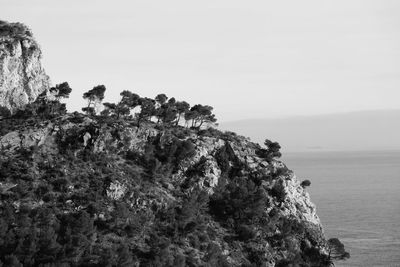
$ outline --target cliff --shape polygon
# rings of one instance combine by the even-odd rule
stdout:
[[[222,132],[212,128],[199,130],[205,119],[215,123],[212,107],[196,105],[190,109],[187,102],[167,101],[165,94],[156,97],[165,101],[159,107],[163,112],[155,112],[154,100],[124,91],[122,101],[116,105],[108,103],[107,108],[100,116],[88,111],[89,116],[78,113],[66,114],[65,104],[58,102],[59,97],[68,97],[70,89],[67,83],[58,87],[58,96],[51,100],[37,96],[49,89],[49,81],[40,64],[41,53],[29,30],[23,25],[0,22],[0,105],[16,112],[0,118],[0,266],[329,266],[331,260],[330,253],[315,206],[295,175],[280,160],[276,148],[261,146],[231,132]],[[192,115],[193,128],[178,126],[181,115],[176,112],[178,105]],[[138,105],[145,106],[137,118],[130,115],[130,109]],[[344,250],[337,239],[338,253],[338,257],[342,257]],[[158,115],[158,123],[152,122],[151,118]],[[96,96],[95,88],[89,92]],[[100,98],[104,97],[105,86]]]
[[[40,61],[41,57],[41,51],[30,30],[22,24],[18,23],[9,23],[4,21],[0,21],[0,107],[4,107],[8,109],[12,112],[36,100],[37,96],[48,89],[50,85],[50,81],[43,68]]]
[[[328,264],[327,248],[319,218],[309,196],[296,177],[282,162],[275,158],[261,158],[258,154],[260,146],[232,133],[223,133],[216,130],[193,130],[178,126],[166,127],[149,122],[137,127],[132,122],[111,120],[100,117],[89,117],[79,114],[70,114],[51,120],[28,120],[8,119],[0,137],[1,154],[0,159],[1,225],[9,225],[0,234],[1,240],[20,239],[12,243],[2,242],[0,251],[8,251],[27,267],[39,263],[66,264],[65,266],[174,266],[288,266],[295,263],[304,266],[324,266]],[[17,242],[36,243],[35,247],[19,246]],[[44,228],[48,232],[43,236],[39,234]],[[3,255],[0,260],[8,261]]]

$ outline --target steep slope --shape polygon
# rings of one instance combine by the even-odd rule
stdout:
[[[272,157],[260,157],[260,146],[232,133],[223,133],[216,130],[192,130],[181,127],[168,127],[149,122],[137,127],[134,122],[98,117],[89,117],[78,114],[70,114],[51,120],[20,120],[11,118],[3,121],[9,127],[0,133],[0,215],[1,260],[6,267],[13,263],[23,263],[25,267],[48,263],[52,266],[286,266],[324,266],[328,264],[327,248],[320,222],[309,196],[296,177],[281,161]]]
[[[22,24],[18,23],[9,23],[4,21],[0,21],[0,107],[4,107],[12,111],[22,107],[36,100],[37,96],[49,88],[50,82],[49,78],[45,73],[40,61],[41,57],[41,51],[30,30]]]
[[[65,105],[56,100],[37,96],[49,89],[49,81],[40,64],[40,51],[29,30],[24,25],[0,22],[0,105],[12,111],[23,109],[13,115],[0,116],[0,266],[328,266],[331,261],[321,224],[309,196],[296,177],[277,157],[278,153],[271,148],[263,148],[247,139],[230,132],[225,133],[211,128],[200,131],[200,126],[189,129],[179,126],[176,118],[168,119],[165,115],[158,123],[150,122],[155,113],[138,116],[124,115],[107,110],[97,117],[94,112],[66,114]],[[195,105],[210,112],[200,113],[215,121],[211,106]],[[153,104],[152,99],[138,97],[141,106]]]

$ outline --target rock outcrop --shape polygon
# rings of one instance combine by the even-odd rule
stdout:
[[[256,153],[260,146],[243,137],[214,130],[210,132],[185,129],[181,127],[161,128],[152,123],[146,123],[138,127],[129,122],[107,123],[86,116],[69,114],[55,120],[17,127],[0,136],[0,147],[3,155],[0,159],[14,158],[23,151],[29,151],[33,162],[30,172],[36,175],[31,187],[38,188],[39,184],[49,183],[58,189],[61,178],[48,177],[40,166],[56,166],[51,173],[61,173],[65,184],[70,184],[67,190],[55,200],[49,201],[41,196],[15,201],[19,208],[38,209],[42,205],[62,207],[63,216],[91,210],[93,205],[98,205],[91,217],[94,224],[105,224],[115,220],[122,220],[118,223],[130,228],[130,220],[144,216],[139,229],[131,237],[121,236],[121,232],[97,233],[96,246],[102,247],[110,243],[131,242],[137,257],[134,267],[145,263],[143,256],[154,249],[149,236],[164,227],[182,235],[179,242],[169,240],[168,248],[176,258],[180,255],[195,266],[202,266],[207,263],[211,266],[243,266],[250,263],[262,266],[290,266],[285,264],[301,263],[305,266],[324,266],[328,264],[327,247],[320,221],[308,194],[292,171],[288,170],[284,163],[275,158],[263,159]],[[165,216],[169,212],[180,214],[186,208],[198,205],[198,192],[205,192],[210,200],[209,204],[196,212],[202,212],[204,221],[201,230],[187,230],[189,226],[196,228],[198,217],[186,210],[180,217],[184,226],[172,226],[169,218],[160,227],[158,216]],[[210,252],[206,248],[212,244],[224,263],[210,263]],[[94,183],[103,186],[94,200],[82,201],[80,199],[94,190]],[[201,235],[203,230],[211,234],[197,245],[192,244],[193,235]],[[105,174],[94,167],[92,157],[104,162]],[[230,201],[240,209],[240,203],[248,203],[242,214],[230,209]],[[4,179],[3,184],[22,185],[18,179]],[[245,195],[243,199],[228,192],[234,188]],[[122,204],[125,208],[123,217],[119,212]],[[233,214],[217,214],[224,209]],[[171,263],[164,263],[159,266],[173,266],[174,259]],[[180,231],[169,227],[183,227]],[[17,185],[10,190],[19,191]],[[193,195],[197,200],[191,203]],[[238,188],[236,183],[242,183]],[[84,165],[79,164],[83,159]]]
[[[156,123],[131,117],[85,115],[78,113],[31,113],[26,109],[11,116],[0,117],[0,252],[0,266],[220,266],[329,266],[331,260],[321,224],[309,195],[291,170],[277,158],[279,154],[270,147],[264,148],[248,139],[229,132],[224,133],[216,129],[187,128],[167,123]],[[39,95],[49,90],[49,80],[40,63],[41,52],[29,29],[18,23],[12,24],[0,21],[0,106],[13,112],[36,100]],[[52,111],[58,102],[39,97],[41,105]]]
[[[40,60],[42,53],[37,42],[33,37],[32,32],[25,25],[18,23],[8,23],[0,20],[0,107],[4,107],[12,112],[36,100],[38,95],[50,88],[50,81],[43,68]]]

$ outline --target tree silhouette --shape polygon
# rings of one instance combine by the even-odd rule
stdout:
[[[129,109],[133,109],[138,106],[140,105],[140,96],[127,90],[125,90],[119,94],[122,96],[120,103],[118,104],[120,104],[129,108]]]
[[[271,140],[267,139],[266,139],[264,143],[264,145],[268,147],[268,152],[269,156],[273,157],[277,157],[277,158],[281,157],[281,153],[280,151],[281,147],[279,143],[277,142],[272,142]]]
[[[138,125],[140,125],[140,122],[144,120],[150,120],[152,116],[154,116],[156,111],[155,106],[155,102],[153,99],[147,98],[141,98],[139,101],[141,108],[141,110],[138,116]]]
[[[213,123],[217,121],[214,114],[212,113],[213,107],[206,105],[196,104],[198,105],[193,106],[185,115],[185,119],[187,120],[191,120],[192,122],[192,127],[196,127],[199,128],[205,123]]]
[[[50,88],[50,92],[55,94],[56,99],[59,101],[61,97],[62,98],[69,98],[69,96],[72,91],[72,90],[68,83],[66,82],[62,82],[64,83],[58,84],[54,87]]]
[[[159,94],[155,97],[155,101],[161,105],[165,104],[167,102],[168,98],[165,94]]]
[[[278,158],[281,157],[280,147],[281,149],[281,147],[278,142],[272,142],[271,140],[267,139],[266,139],[264,143],[267,148],[258,148],[260,149],[256,150],[256,154],[261,158],[268,160],[266,161],[270,161],[274,158]]]
[[[84,93],[83,96],[84,99],[88,100],[88,105],[86,108],[82,108],[82,110],[88,114],[92,115],[96,114],[95,113],[96,102],[101,102],[104,98],[104,94],[106,90],[106,87],[103,85],[100,85],[96,86],[92,89]]]
[[[169,105],[175,105],[176,103],[176,99],[173,97],[169,99],[168,102]]]
[[[187,102],[183,101],[179,101],[175,103],[175,104],[177,115],[176,125],[179,125],[180,120],[182,116],[183,115],[189,111],[190,107],[190,106]]]
[[[198,115],[196,114],[198,113],[192,110],[188,110],[185,114],[184,117],[186,121],[186,122],[188,125],[190,120],[191,122],[191,127],[194,127],[195,122],[195,118],[196,119]]]

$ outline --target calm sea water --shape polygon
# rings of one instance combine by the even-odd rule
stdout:
[[[311,186],[308,190],[312,200],[317,205],[317,212],[321,219],[327,238],[338,237],[352,256],[348,261],[336,262],[336,266],[400,266],[400,151],[382,151],[380,152],[333,152],[289,153],[284,155],[283,159],[290,169],[294,170],[299,179],[311,179]]]

